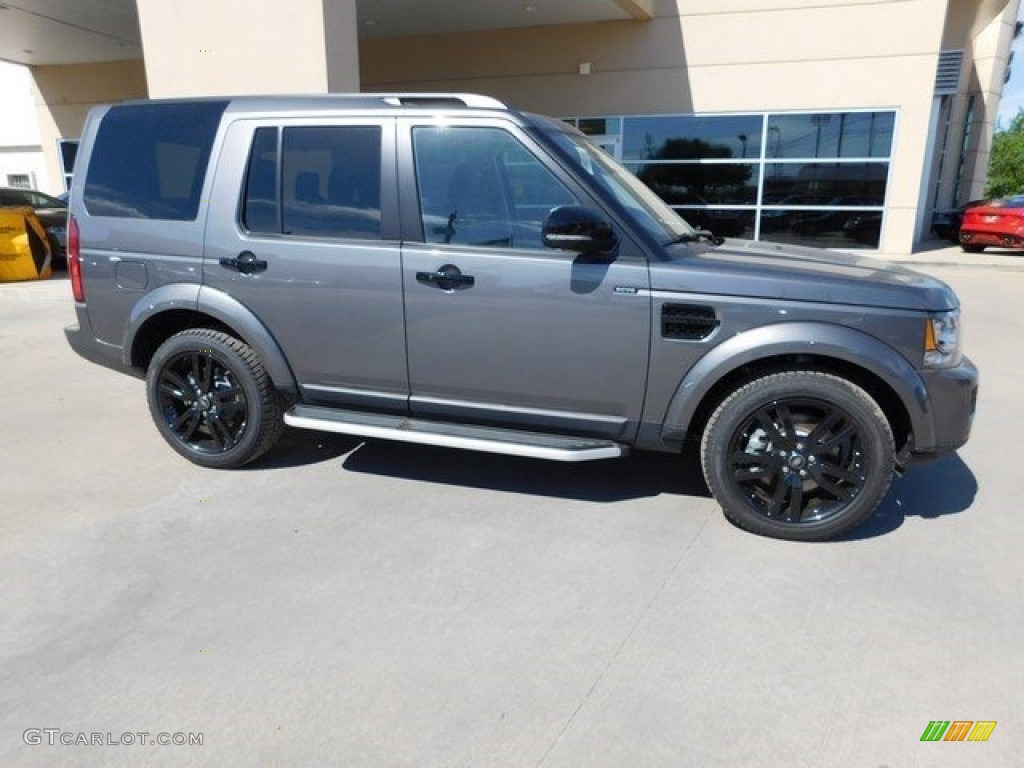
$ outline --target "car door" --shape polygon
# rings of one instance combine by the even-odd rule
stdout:
[[[624,238],[617,257],[609,263],[542,246],[541,223],[552,207],[567,205],[595,206],[584,191],[526,132],[503,120],[462,123],[408,119],[399,122],[403,200],[403,267],[411,410],[414,415],[594,436],[626,441],[634,436],[643,405],[649,347],[650,309],[648,268],[642,253]]]
[[[227,293],[256,315],[282,347],[307,402],[406,412],[408,395],[394,165],[394,120],[280,120],[276,123],[237,120],[228,129],[214,187],[214,211],[210,217],[204,263],[204,287]]]

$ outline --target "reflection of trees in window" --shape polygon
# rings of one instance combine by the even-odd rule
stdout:
[[[749,184],[754,174],[754,166],[749,164],[711,163],[660,164],[650,163],[640,169],[637,176],[671,205],[702,205],[718,202],[752,203],[756,198],[756,190]],[[647,156],[653,160],[667,160],[721,158],[726,159],[734,156],[731,148],[694,138],[675,138],[667,140],[655,149],[648,133]]]

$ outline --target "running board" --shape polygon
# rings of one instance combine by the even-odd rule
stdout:
[[[476,426],[409,418],[404,416],[377,414],[306,405],[295,405],[284,414],[284,422],[292,427],[391,440],[559,461],[576,462],[621,457],[629,452],[628,446],[607,440],[571,437],[499,428]]]

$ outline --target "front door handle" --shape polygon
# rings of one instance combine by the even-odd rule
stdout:
[[[243,274],[249,274],[266,270],[268,266],[267,260],[258,259],[252,251],[243,251],[235,258],[222,258],[219,263],[224,267],[235,270]]]
[[[446,264],[434,272],[416,272],[416,278],[418,282],[438,288],[443,291],[449,293],[471,287],[475,284],[475,277],[462,274],[458,267],[452,264]]]

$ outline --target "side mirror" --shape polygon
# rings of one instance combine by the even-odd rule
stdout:
[[[590,255],[610,255],[618,243],[618,238],[608,220],[601,214],[593,210],[574,206],[561,206],[553,209],[544,220],[542,226],[542,243],[549,248],[572,251]]]

